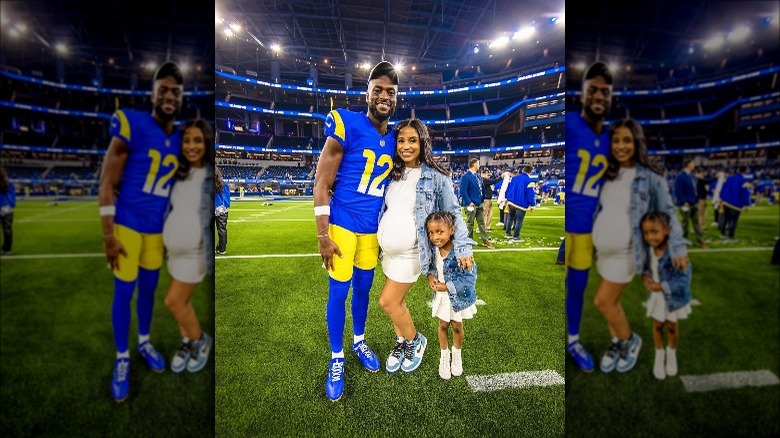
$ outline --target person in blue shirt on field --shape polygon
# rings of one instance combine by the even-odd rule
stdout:
[[[736,173],[728,177],[723,186],[720,195],[723,211],[723,220],[720,226],[721,239],[727,239],[730,241],[735,241],[734,235],[739,217],[741,212],[747,211],[750,204],[751,190],[751,183],[746,180],[745,175],[747,168],[741,165]]]
[[[105,157],[100,178],[99,201],[104,251],[114,275],[114,296],[112,308],[112,320],[116,349],[116,356],[110,391],[118,403],[128,396],[130,356],[128,349],[128,339],[131,315],[131,303],[135,288],[138,287],[137,309],[138,321],[138,352],[154,372],[163,372],[165,368],[164,360],[150,342],[150,331],[155,293],[163,260],[163,219],[168,206],[173,179],[179,166],[178,158],[181,147],[180,132],[174,127],[174,120],[180,111],[183,99],[183,77],[179,66],[172,62],[166,62],[158,68],[154,76],[152,97],[153,109],[152,113],[130,110],[117,110],[111,119],[110,131],[112,138]]]
[[[5,168],[0,163],[0,221],[2,222],[3,240],[2,249],[0,254],[5,255],[10,255],[12,247],[13,237],[13,210],[16,205],[16,197],[14,184],[10,182]]]
[[[513,239],[516,241],[521,241],[519,236],[526,212],[534,210],[536,194],[535,189],[536,185],[531,179],[530,174],[533,170],[533,166],[525,165],[520,173],[512,178],[506,192],[506,197],[510,212],[509,217],[513,224],[507,223],[507,230],[513,229]],[[510,237],[508,233],[506,237]]]
[[[494,245],[489,241],[489,237],[485,229],[484,198],[485,191],[483,185],[483,180],[479,172],[480,164],[478,158],[470,158],[468,165],[468,169],[461,178],[459,184],[461,199],[461,205],[464,209],[466,216],[466,222],[470,238],[473,238],[474,223],[476,219],[479,233],[484,246],[493,249]]]
[[[215,217],[218,240],[215,250],[217,254],[225,254],[228,236],[227,231],[227,226],[229,210],[231,204],[229,184],[225,182],[218,166],[215,166]]]
[[[701,229],[699,222],[697,188],[697,178],[693,171],[695,166],[693,158],[686,158],[683,163],[683,171],[679,173],[674,182],[674,191],[676,195],[676,199],[682,219],[683,237],[687,239],[689,226],[689,222],[692,222],[693,229],[699,246],[704,247],[708,246],[703,241]]]

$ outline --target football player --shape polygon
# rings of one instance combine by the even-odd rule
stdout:
[[[612,95],[612,76],[607,65],[602,62],[595,62],[584,72],[582,88],[582,109],[581,113],[567,112],[565,123],[565,179],[566,195],[565,242],[566,278],[567,350],[579,368],[586,372],[594,371],[594,361],[579,341],[579,332],[583,306],[584,294],[593,257],[592,229],[600,191],[607,166],[607,157],[610,146],[608,130],[604,125],[604,120],[610,111]]]
[[[183,98],[183,77],[178,64],[167,62],[158,68],[154,76],[152,95],[153,109],[151,113],[131,110],[117,110],[112,119],[110,129],[112,137],[102,168],[99,192],[99,203],[103,234],[104,251],[114,275],[114,296],[112,308],[112,321],[117,355],[112,376],[111,391],[115,401],[120,402],[126,398],[129,390],[129,373],[130,357],[128,349],[128,340],[131,315],[131,301],[137,285],[138,351],[153,371],[163,372],[165,368],[164,360],[151,344],[149,336],[155,293],[163,260],[163,246],[162,231],[164,214],[167,208],[174,175],[178,167],[178,157],[181,146],[179,131],[174,127],[174,120],[180,111]]]
[[[391,170],[395,146],[394,133],[387,123],[397,107],[398,72],[390,62],[382,61],[373,68],[369,76],[367,97],[368,113],[353,112],[343,109],[332,110],[327,116],[324,132],[327,138],[320,157],[316,173],[313,193],[319,251],[329,276],[329,292],[326,311],[326,319],[331,350],[331,356],[325,388],[327,397],[333,401],[339,400],[344,392],[345,364],[343,340],[346,316],[345,307],[348,291],[352,286],[353,350],[364,367],[373,373],[379,370],[379,360],[366,344],[364,337],[370,291],[378,258],[379,245],[377,240],[378,218],[382,204],[386,180]],[[331,198],[328,192],[335,183]]]

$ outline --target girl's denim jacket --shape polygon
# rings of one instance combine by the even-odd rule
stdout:
[[[454,193],[454,187],[450,178],[423,162],[421,170],[421,176],[416,187],[415,216],[420,263],[423,275],[431,274],[436,275],[435,265],[431,271],[435,248],[428,239],[425,221],[428,215],[435,211],[450,211],[455,217],[455,226],[454,247],[453,251],[456,258],[462,258],[473,254],[471,245],[476,244],[468,235],[467,228],[462,216],[458,200]],[[386,209],[386,205],[383,205],[379,217],[380,221]]]
[[[458,312],[467,308],[476,303],[476,292],[475,288],[477,276],[477,266],[475,262],[471,272],[460,267],[453,251],[451,251],[444,259],[443,275],[445,280],[451,305],[454,311]],[[436,274],[435,257],[432,262],[429,270],[433,270],[435,276]],[[435,246],[433,250],[438,250]]]
[[[632,245],[635,264],[639,275],[646,274],[650,275],[647,253],[640,222],[643,215],[650,211],[658,211],[667,213],[670,218],[670,232],[667,252],[673,258],[687,255],[686,245],[688,241],[682,236],[682,229],[678,219],[676,209],[672,201],[665,178],[641,164],[637,164],[635,178],[632,183],[630,207],[630,219],[632,227]]]
[[[668,310],[672,312],[681,308],[688,304],[691,299],[691,293],[690,288],[692,272],[692,266],[688,262],[686,271],[682,271],[676,268],[673,264],[668,250],[658,259],[658,270],[659,280]],[[651,248],[647,247],[650,252],[654,250]],[[650,270],[648,262],[647,270]]]

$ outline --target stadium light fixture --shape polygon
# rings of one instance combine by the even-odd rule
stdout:
[[[509,37],[505,36],[502,36],[495,40],[490,46],[491,49],[504,47],[509,41]]]
[[[735,28],[727,34],[726,39],[731,42],[740,42],[744,40],[750,33],[750,28],[746,25],[740,25]]]
[[[229,28],[225,28],[222,33],[228,37],[232,37],[235,35],[233,31]]]
[[[690,45],[688,48],[687,53],[689,54],[693,54],[695,51],[695,49],[693,45]]]
[[[18,34],[22,34],[26,32],[27,31],[27,27],[25,23],[21,22],[19,22],[14,25],[13,29],[17,30],[20,33]]]
[[[281,49],[281,46],[277,43],[272,43],[270,47],[273,51],[278,53]]]
[[[230,26],[231,29],[236,32],[240,30],[241,28],[241,26],[235,23],[231,23]]]
[[[529,39],[535,32],[535,26],[527,26],[522,28],[518,31],[513,34],[512,39],[515,40],[519,40],[524,41]]]
[[[707,50],[716,50],[722,47],[725,43],[725,39],[723,35],[716,35],[707,40],[702,47]]]
[[[371,66],[369,62],[365,62],[362,66],[363,68],[367,70],[371,68]]]
[[[68,49],[66,45],[65,44],[60,42],[55,45],[55,49],[57,53],[61,55],[65,55],[68,53]]]
[[[474,51],[472,52],[476,54],[479,53],[479,49],[480,50],[478,45],[475,45],[472,50]]]
[[[190,66],[188,62],[183,62],[179,64],[181,71],[185,74],[189,72],[190,70]]]
[[[558,21],[558,17],[553,17],[549,19],[551,24],[556,24]]]

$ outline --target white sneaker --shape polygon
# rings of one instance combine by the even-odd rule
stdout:
[[[496,225],[496,226],[501,227],[505,226],[504,225],[504,223],[502,222],[498,222]]]
[[[665,364],[665,358],[664,349],[655,349],[655,357],[653,370],[653,374],[657,380],[661,380],[665,379],[666,375],[665,367],[664,362]]]
[[[667,376],[672,377],[677,375],[678,369],[677,361],[676,356],[676,349],[673,349],[667,346],[666,349],[666,362],[665,371]]]
[[[452,376],[458,376],[462,375],[463,371],[462,362],[461,350],[456,349],[453,347],[452,351],[451,372]]]
[[[439,366],[439,375],[442,379],[447,380],[451,379],[450,358],[450,350],[449,349],[445,350],[441,350],[441,354]]]

